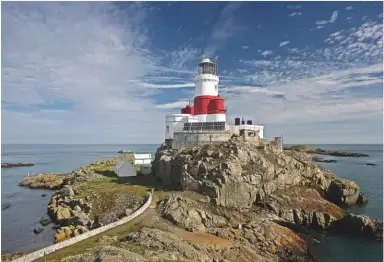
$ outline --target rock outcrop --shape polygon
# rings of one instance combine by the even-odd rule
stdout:
[[[351,235],[358,235],[366,237],[371,239],[383,241],[383,222],[375,219],[372,219],[366,216],[359,215],[355,215],[350,213],[348,213],[340,220],[332,224],[331,230],[335,232],[340,233]]]
[[[111,159],[93,162],[88,166],[81,167],[68,174],[61,183],[60,190],[58,190],[52,195],[50,203],[48,205],[48,214],[58,229],[55,236],[56,242],[58,242],[83,233],[89,230],[114,222],[131,213],[141,205],[143,198],[130,193],[112,191],[104,194],[96,189],[89,188],[96,185],[103,186],[103,181],[107,181],[105,176],[101,174],[108,167],[113,166],[121,159],[117,157]]]
[[[63,186],[65,179],[67,179],[69,175],[67,174],[51,173],[48,173],[44,174],[40,174],[36,176],[29,177],[25,177],[19,184],[19,186],[23,186],[35,189],[48,189],[55,190],[59,189]]]
[[[163,146],[158,149],[153,166],[153,172],[162,183],[172,188],[194,191],[205,196],[208,202],[216,206],[239,210],[249,210],[258,206],[286,222],[279,224],[292,225],[323,230],[334,228],[334,224],[342,223],[348,220],[342,207],[367,202],[367,197],[362,194],[358,185],[352,181],[339,178],[329,170],[316,164],[308,154],[292,151],[279,152],[271,148],[260,148],[235,137],[226,142],[179,150],[173,150]],[[213,215],[184,199],[169,199],[159,205],[164,217],[176,224],[190,230],[206,230],[211,227],[212,221],[220,221],[223,228],[228,221],[222,221]],[[382,222],[369,223],[372,232],[378,232]],[[357,226],[350,229],[352,234],[361,235],[362,229]],[[381,234],[371,233],[376,236]]]
[[[308,155],[297,152],[284,153],[270,148],[259,148],[238,138],[234,138],[221,144],[207,145],[201,148],[197,147],[178,151],[170,149],[159,150],[154,160],[153,173],[166,185],[185,190],[192,190],[207,196],[217,205],[236,208],[249,208],[257,202],[264,201],[273,191],[289,188],[293,186],[311,186],[327,196],[337,204],[343,204],[350,205],[356,203],[361,190],[354,182],[340,179],[328,170],[315,164]]]

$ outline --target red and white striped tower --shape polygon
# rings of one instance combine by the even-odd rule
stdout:
[[[213,63],[209,58],[205,58],[198,64],[198,74],[194,77],[195,89],[195,95],[194,100],[193,115],[198,117],[199,122],[226,122],[226,110],[224,104],[224,100],[219,96],[218,91],[219,78],[217,75],[217,57]]]

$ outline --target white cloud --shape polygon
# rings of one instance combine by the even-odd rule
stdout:
[[[334,23],[337,19],[338,15],[338,11],[333,11],[331,16],[329,20],[319,20],[314,23],[318,25],[323,25],[323,26],[330,23]]]
[[[337,19],[338,15],[338,11],[333,11],[333,12],[329,21],[330,23],[334,23]]]
[[[349,10],[353,10],[353,7],[352,6],[348,6],[344,9]]]
[[[177,88],[194,87],[194,83],[192,82],[188,83],[174,84],[160,84],[146,83],[142,82],[137,84],[139,85],[146,88],[162,89]]]
[[[302,15],[302,12],[294,12],[289,15],[289,16],[293,17],[294,16],[298,16]]]
[[[286,45],[290,43],[290,41],[284,41],[279,43],[281,44],[279,46],[281,47]]]
[[[170,53],[170,57],[171,61],[170,64],[172,68],[183,69],[192,64],[196,64],[198,58],[201,54],[201,50],[197,48],[186,47],[182,47]]]
[[[249,46],[243,45],[245,46],[241,46],[241,48],[246,50],[249,49]]]
[[[152,10],[143,3],[130,3],[124,11],[117,9],[114,4],[101,2],[29,3],[6,2],[2,4],[2,101],[3,141],[7,143],[33,142],[38,143],[88,143],[149,142],[156,142],[162,139],[161,125],[163,121],[163,115],[160,110],[156,109],[149,95],[156,91],[138,85],[131,80],[139,81],[158,67],[158,59],[152,56],[146,48],[148,41],[145,24],[147,16]],[[60,110],[46,110],[43,106],[65,101],[69,106]],[[11,102],[25,112],[17,112],[6,106]],[[154,135],[145,137],[143,130],[150,130]]]
[[[260,54],[265,57],[272,54],[273,52],[270,50],[265,50]]]
[[[231,108],[231,115],[243,115],[252,112],[253,118],[264,124],[279,123],[291,123],[327,121],[336,121],[352,119],[363,119],[369,116],[378,117],[382,117],[382,97],[355,97],[348,91],[352,88],[367,88],[383,84],[381,75],[373,78],[372,73],[382,73],[382,64],[377,64],[372,66],[335,72],[310,78],[305,78],[297,80],[293,82],[281,85],[277,84],[272,84],[262,88],[255,86],[244,86],[225,88],[221,91],[229,92],[226,96],[227,106]],[[273,95],[280,95],[274,99]],[[281,100],[282,96],[286,99]]]
[[[223,9],[220,13],[218,20],[214,26],[207,45],[204,51],[204,57],[212,57],[220,47],[222,47],[230,37],[232,37],[241,27],[235,24],[235,11],[241,6],[241,2],[229,2]]]
[[[289,9],[299,9],[303,6],[299,5],[290,5],[286,7]]]
[[[156,105],[157,108],[168,109],[180,109],[188,105],[188,99],[184,99],[186,100],[181,100],[169,103],[164,104],[160,104]]]

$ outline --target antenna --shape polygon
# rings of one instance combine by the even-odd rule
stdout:
[[[218,56],[216,56],[215,59],[215,73],[217,76],[218,70]]]

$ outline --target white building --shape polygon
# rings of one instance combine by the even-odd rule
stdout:
[[[115,174],[119,177],[130,177],[137,176],[137,172],[135,167],[129,162],[125,160],[121,160],[115,167],[114,170]]]
[[[146,164],[151,164],[152,160],[152,157],[150,153],[140,154],[136,154],[135,152],[134,157],[134,165],[139,164],[141,165]]]

